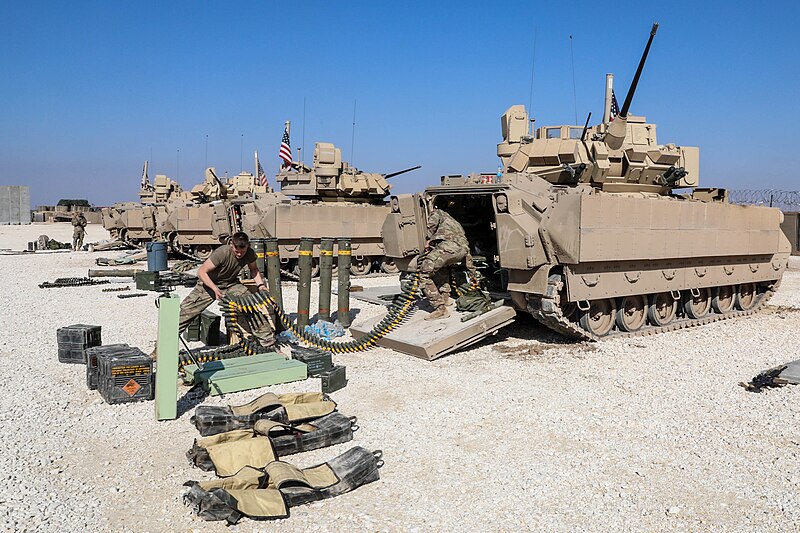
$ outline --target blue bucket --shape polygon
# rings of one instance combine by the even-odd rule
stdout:
[[[147,260],[147,270],[152,272],[169,270],[167,262],[168,257],[167,242],[146,242]]]

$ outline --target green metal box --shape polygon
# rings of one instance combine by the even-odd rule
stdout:
[[[322,391],[324,393],[329,393],[334,392],[343,388],[347,385],[346,372],[346,366],[334,366],[330,371],[320,374]]]

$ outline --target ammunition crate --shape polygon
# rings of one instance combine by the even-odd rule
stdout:
[[[159,284],[159,272],[142,271],[135,273],[134,277],[137,290],[150,291],[156,291]]]
[[[343,388],[347,385],[346,372],[346,366],[335,366],[327,372],[320,374],[322,393],[329,393],[334,392]]]
[[[329,371],[333,369],[332,356],[330,352],[308,348],[292,347],[292,356],[293,358],[306,364],[308,375],[314,377]]]
[[[98,358],[98,365],[97,388],[106,403],[113,404],[135,402],[153,399],[155,388],[154,384],[153,361],[138,348],[131,347],[128,354],[109,354]]]
[[[131,353],[133,349],[127,344],[113,344],[109,345],[93,347],[86,350],[86,376],[87,386],[89,390],[96,390],[97,388],[99,358],[109,355],[121,355]]]
[[[61,363],[81,364],[86,362],[86,349],[102,345],[101,334],[101,326],[88,325],[84,324],[77,324],[57,329],[58,359]]]
[[[188,342],[195,341],[199,341],[208,346],[218,346],[220,343],[220,327],[221,317],[207,310],[205,310],[193,320],[183,334],[184,339]]]

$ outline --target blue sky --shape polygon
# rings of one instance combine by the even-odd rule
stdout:
[[[581,123],[589,111],[600,120],[605,72],[615,73],[618,98],[623,98],[654,20],[661,24],[631,111],[657,124],[659,142],[701,147],[701,185],[735,188],[799,188],[793,172],[800,164],[796,149],[800,52],[797,36],[800,8],[796,2],[743,3],[719,2],[273,2],[27,2],[0,1],[0,73],[0,184],[30,185],[32,204],[53,203],[63,197],[85,197],[97,205],[135,199],[143,161],[150,158],[150,175],[165,173],[189,188],[202,179],[208,135],[208,162],[222,174],[252,169],[252,152],[258,149],[267,174],[274,175],[284,120],[292,120],[292,148],[304,144],[308,163],[315,141],[334,142],[362,170],[389,172],[422,163],[423,169],[394,179],[396,192],[412,192],[438,182],[439,175],[496,170],[500,115],[512,104],[529,104],[535,39],[533,111],[538,126],[575,122],[569,36],[573,34],[577,111]],[[351,143],[354,101],[356,106],[355,143]]]

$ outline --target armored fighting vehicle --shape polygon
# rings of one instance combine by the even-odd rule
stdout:
[[[386,258],[379,229],[390,210],[386,198],[391,187],[387,179],[419,168],[418,166],[389,174],[366,173],[342,161],[341,151],[332,144],[320,142],[315,144],[312,168],[296,163],[279,173],[276,178],[281,184],[281,192],[257,195],[255,201],[241,204],[234,203],[233,221],[241,220],[241,229],[254,238],[278,237],[281,258],[286,270],[292,271],[296,268],[301,236],[315,238],[314,257],[316,273],[319,254],[319,239],[323,237],[350,237],[352,241],[352,260],[351,273],[358,275],[367,274],[375,265],[385,272],[398,272],[394,263]]]
[[[699,188],[699,148],[657,143],[655,125],[628,113],[656,28],[655,24],[622,107],[614,118],[610,82],[607,86],[605,121],[593,127],[551,126],[532,128],[524,106],[512,106],[501,118],[503,140],[497,147],[503,175],[444,176],[440,186],[427,188],[422,194],[393,196],[383,231],[386,253],[404,271],[415,271],[417,258],[424,252],[426,217],[433,207],[446,210],[464,226],[473,254],[490,289],[504,293],[515,309],[528,312],[549,328],[576,339],[594,340],[611,336],[657,333],[711,322],[721,319],[750,314],[763,305],[779,284],[789,259],[790,245],[780,228],[782,214],[777,208],[731,205],[724,189]]]
[[[226,242],[235,231],[231,220],[233,203],[241,204],[252,201],[255,194],[266,193],[268,188],[258,184],[254,175],[248,172],[243,172],[231,178],[218,178],[214,167],[206,168],[204,181],[192,188],[189,200],[168,202],[156,208],[156,216],[157,232],[168,241],[174,251],[203,260],[209,257],[215,248]]]
[[[156,215],[156,206],[165,204],[169,202],[182,202],[191,201],[191,194],[183,190],[179,184],[165,175],[157,175],[152,184],[149,180],[148,173],[148,161],[144,165],[139,195],[140,203],[134,202],[117,203],[110,207],[101,209],[102,222],[105,229],[109,231],[112,238],[121,240],[137,245],[159,238],[160,234],[157,228]]]
[[[147,161],[144,167],[140,192],[140,203],[132,202],[116,204],[110,208],[105,208],[102,213],[104,226],[111,234],[112,238],[118,238],[137,245],[156,239],[166,239],[174,251],[201,259],[208,258],[215,247],[225,242],[232,233],[228,211],[233,200],[240,202],[252,199],[254,194],[267,192],[268,188],[258,184],[253,174],[245,172],[231,178],[219,178],[213,167],[206,169],[204,180],[189,191],[183,190],[179,184],[165,175],[157,175],[151,185],[147,175]]]

